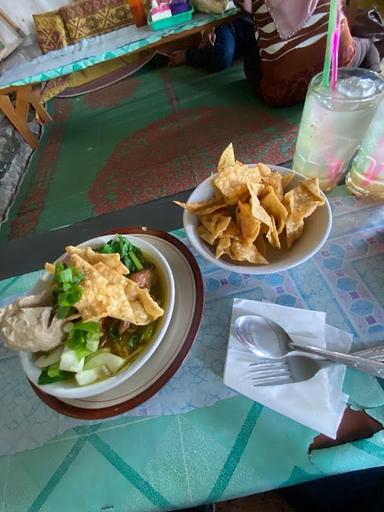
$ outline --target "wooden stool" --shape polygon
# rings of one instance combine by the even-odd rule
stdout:
[[[30,130],[27,125],[27,121],[30,105],[35,109],[39,122],[44,123],[52,121],[52,118],[42,105],[40,101],[40,84],[29,85],[8,87],[0,90],[0,109],[17,130],[32,148],[35,149],[38,147],[38,140]],[[10,99],[14,96],[14,100]]]

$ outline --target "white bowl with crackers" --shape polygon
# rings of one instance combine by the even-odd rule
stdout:
[[[31,297],[39,297],[46,292],[53,293],[55,303],[52,310],[59,319],[59,297],[63,298],[61,306],[67,316],[60,345],[55,347],[47,346],[48,351],[41,350],[42,346],[33,347],[33,335],[27,350],[20,351],[20,358],[23,369],[31,383],[46,393],[59,398],[87,398],[114,388],[137,372],[155,352],[164,337],[171,319],[175,298],[175,285],[171,268],[160,252],[148,242],[133,236],[121,235],[99,237],[85,242],[76,247],[66,247],[66,253],[53,264],[46,265],[47,269],[33,290]],[[136,254],[131,252],[133,269],[128,272],[127,258],[116,258],[116,253],[100,254],[97,250],[115,242],[116,238],[128,241],[135,248]],[[67,297],[67,291],[79,276],[82,291],[80,299],[73,295],[77,289],[71,288]],[[15,306],[19,311],[30,305],[19,301]],[[68,297],[75,300],[74,306],[66,306]],[[42,326],[44,336],[52,327]],[[72,269],[73,275],[68,277],[68,268]],[[10,348],[20,349],[16,337],[16,345]],[[66,269],[59,268],[57,264],[65,264]],[[62,352],[55,358],[55,350]],[[81,360],[81,368],[75,368]],[[65,307],[76,308],[65,311]],[[54,381],[56,375],[60,380]],[[35,336],[39,344],[39,336]],[[133,266],[136,260],[137,268]]]
[[[192,245],[201,256],[220,267],[232,272],[261,275],[284,271],[301,264],[318,252],[328,238],[332,224],[332,213],[328,200],[320,189],[316,178],[307,179],[291,170],[283,167],[261,164],[245,165],[235,160],[232,144],[224,152],[219,162],[217,173],[212,175],[202,182],[193,192],[186,203],[176,203],[184,208],[183,223],[185,231]]]

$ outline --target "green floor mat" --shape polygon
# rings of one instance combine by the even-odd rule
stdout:
[[[209,74],[187,67],[169,69],[148,67],[134,76],[101,90],[79,97],[53,100],[48,107],[55,121],[46,127],[39,148],[34,154],[7,221],[1,226],[0,239],[14,239],[45,231],[195,187],[215,169],[220,154],[231,141],[234,145],[237,158],[245,162],[261,161],[276,164],[291,159],[302,105],[281,109],[267,107],[256,97],[245,79],[241,65],[236,65],[221,73]]]

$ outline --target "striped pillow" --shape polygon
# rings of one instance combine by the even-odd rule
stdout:
[[[303,27],[292,36],[284,40],[279,36],[276,26],[263,0],[254,0],[252,6],[257,44],[259,49],[262,73],[261,84],[261,94],[268,104],[278,106],[288,106],[304,99],[308,85],[312,77],[323,69],[326,42],[326,37],[329,13],[329,0],[319,0],[317,7]],[[353,59],[354,51],[353,42],[346,19],[344,17],[341,30],[339,64],[341,66],[348,66]]]
[[[43,53],[45,53],[62,48],[71,43],[63,21],[58,10],[54,11],[51,11],[40,14],[32,14],[36,30],[37,39]]]
[[[82,39],[115,30],[133,23],[132,15],[129,8],[127,0],[83,0],[73,4],[60,8],[60,13],[64,21],[65,26],[71,40],[74,43]]]

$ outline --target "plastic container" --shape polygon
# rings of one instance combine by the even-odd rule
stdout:
[[[190,8],[189,2],[186,0],[172,0],[170,6],[172,13],[173,16],[188,11]]]
[[[192,6],[188,11],[182,12],[179,14],[173,15],[170,17],[166,18],[156,21],[152,22],[150,12],[148,15],[148,24],[151,29],[155,31],[158,30],[163,30],[181,24],[185,23],[191,20],[194,10]]]
[[[136,26],[139,27],[144,26],[147,22],[147,18],[143,2],[142,0],[128,0],[128,4],[130,8],[130,10]]]

